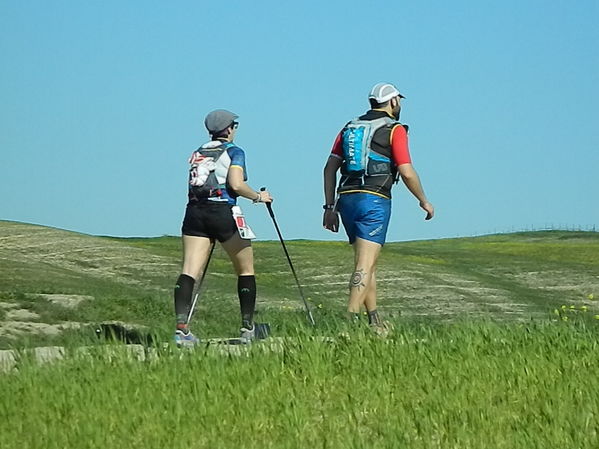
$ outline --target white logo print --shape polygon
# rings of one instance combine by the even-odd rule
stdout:
[[[379,225],[379,226],[368,234],[371,236],[373,236],[381,232],[383,228],[383,225]]]

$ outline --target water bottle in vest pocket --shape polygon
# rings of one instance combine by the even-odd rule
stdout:
[[[351,174],[370,174],[370,168],[369,159],[376,159],[375,153],[371,153],[371,143],[375,132],[381,127],[394,122],[389,118],[385,117],[374,120],[354,120],[348,123],[344,129],[342,135],[342,145],[345,171]]]

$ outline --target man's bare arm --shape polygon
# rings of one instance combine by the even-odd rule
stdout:
[[[333,205],[335,201],[335,194],[336,178],[337,172],[341,166],[342,162],[338,157],[330,156],[328,159],[323,171],[324,179],[324,187],[325,205]],[[339,226],[339,219],[337,213],[330,209],[324,210],[323,221],[323,226],[327,229],[337,233]]]
[[[434,215],[434,206],[428,201],[421,184],[420,179],[416,171],[411,164],[403,164],[399,166],[399,172],[402,180],[408,189],[419,201],[419,206],[427,212],[425,220],[430,220]]]
[[[341,166],[342,161],[338,158],[330,155],[324,168],[324,186],[325,204],[333,204],[335,200],[335,196],[336,176],[337,172]]]

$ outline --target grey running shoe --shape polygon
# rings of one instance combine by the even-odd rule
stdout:
[[[252,342],[255,338],[255,325],[252,325],[251,330],[246,327],[242,327],[240,330],[240,339],[242,343],[247,344]]]
[[[174,338],[175,342],[178,347],[193,347],[199,343],[199,339],[190,332],[186,333],[181,330],[176,330]]]

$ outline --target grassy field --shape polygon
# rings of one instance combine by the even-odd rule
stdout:
[[[419,321],[434,322],[468,318],[514,321],[550,318],[556,309],[590,317],[599,314],[599,301],[588,297],[599,297],[599,233],[550,231],[530,233],[386,244],[377,273],[380,311],[398,323]],[[76,329],[81,325],[113,320],[148,326],[167,340],[173,328],[172,289],[180,270],[181,246],[179,238],[123,239],[95,237],[27,224],[0,221],[0,348],[46,344],[60,344],[74,335],[84,339],[88,333]],[[342,321],[352,260],[351,247],[341,242],[290,241],[287,246],[321,330]],[[270,322],[279,336],[306,323],[302,303],[279,242],[256,242],[255,249],[258,290],[258,320]],[[238,301],[236,295],[236,278],[224,252],[217,246],[205,284],[206,288],[194,320],[198,331],[204,338],[236,334],[238,325]]]
[[[596,448],[598,443],[599,390],[598,331],[581,323],[510,325],[479,322],[413,326],[406,326],[386,342],[366,335],[326,342],[300,335],[286,340],[278,351],[265,351],[257,344],[242,355],[220,356],[201,351],[183,352],[165,348],[156,359],[140,363],[123,356],[72,357],[44,368],[23,360],[18,372],[0,377],[0,448],[96,448],[103,447],[154,448],[177,447],[202,448],[321,448]]]
[[[599,347],[599,234],[590,232],[543,232],[386,244],[378,269],[380,309],[397,327],[389,340],[379,340],[358,329],[348,340],[343,315],[352,255],[347,244],[334,242],[290,241],[287,246],[318,323],[315,329],[308,326],[296,288],[278,241],[255,243],[259,320],[270,322],[275,336],[283,338],[280,348],[257,344],[239,354],[224,356],[202,349],[187,353],[161,346],[142,362],[106,351],[94,336],[94,323],[116,320],[149,328],[167,342],[172,332],[172,288],[181,263],[179,238],[125,239],[96,237],[20,223],[0,222],[0,348],[20,348],[61,343],[73,354],[60,362],[44,365],[33,362],[24,351],[14,372],[0,373],[0,447],[36,448],[155,447],[226,448],[230,447],[417,448],[599,448],[599,365],[596,358]],[[195,323],[201,337],[232,336],[237,332],[238,312],[234,274],[222,250],[216,249]],[[91,355],[76,355],[75,346],[91,345]]]

